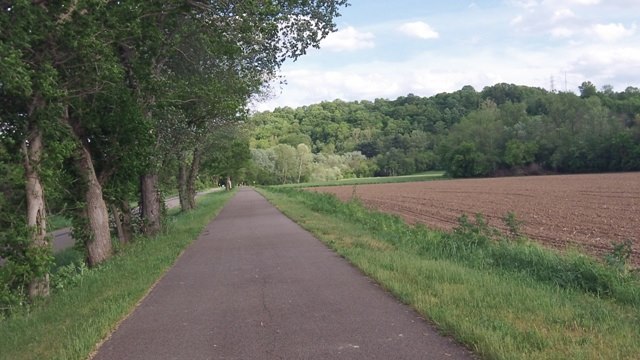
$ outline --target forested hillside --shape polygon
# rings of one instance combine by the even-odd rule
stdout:
[[[430,97],[421,97],[410,94],[393,100],[385,100],[345,102],[338,100],[293,109],[287,107],[255,114],[250,120],[253,127],[252,145],[253,175],[264,183],[293,182],[303,179],[321,180],[358,176],[381,176],[400,175],[444,168],[453,177],[467,177],[554,172],[566,173],[628,171],[640,170],[640,89],[633,87],[617,92],[605,85],[600,92],[591,82],[583,82],[578,95],[570,92],[549,92],[543,89],[502,83],[477,91],[469,85],[454,93],[443,93]]]

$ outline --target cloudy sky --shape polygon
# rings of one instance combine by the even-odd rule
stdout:
[[[456,0],[446,1],[424,0],[350,0],[351,4],[337,20],[338,30],[323,41],[319,50],[314,49],[296,62],[285,63],[281,73],[288,84],[274,86],[272,98],[256,105],[256,110],[269,110],[281,106],[295,107],[333,99],[356,100],[383,98],[393,99],[411,93],[422,96],[458,90],[465,85],[472,85],[479,91],[485,86],[501,82],[541,87],[550,89],[552,80],[556,90],[576,91],[581,82],[590,79],[596,86],[611,85],[619,92],[629,86],[640,87],[640,0]]]

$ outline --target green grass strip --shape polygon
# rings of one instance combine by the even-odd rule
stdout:
[[[61,215],[52,215],[47,218],[47,225],[49,229],[49,231],[53,231],[65,228],[73,226],[72,225],[72,221],[68,218],[65,217]]]
[[[152,239],[139,239],[125,248],[116,256],[103,265],[86,273],[77,286],[56,293],[42,303],[34,305],[29,313],[17,314],[0,322],[0,359],[86,359],[97,344],[112,331],[121,319],[131,312],[138,302],[161,276],[170,268],[188,245],[195,240],[202,230],[222,208],[233,193],[221,192],[206,195],[199,199],[198,206],[194,211],[169,216],[166,232]]]
[[[368,210],[356,203],[343,203],[330,196],[292,190],[271,188],[261,190],[266,197],[286,214],[399,298],[435,323],[442,332],[451,335],[485,359],[637,359],[640,352],[640,307],[637,303],[638,278],[613,274],[601,266],[587,276],[601,276],[604,288],[617,290],[595,292],[580,286],[581,263],[596,267],[594,262],[582,256],[564,256],[530,244],[510,244],[502,243],[479,245],[472,239],[454,239],[461,234],[449,234],[406,225],[399,218]],[[564,269],[577,277],[560,274],[558,278],[569,283],[556,282],[553,275],[546,275],[564,261]],[[494,260],[499,254],[501,261]]]

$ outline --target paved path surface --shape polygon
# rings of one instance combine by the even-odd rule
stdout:
[[[304,230],[283,215],[252,189],[243,188],[226,206],[216,219],[212,221],[135,311],[102,346],[94,359],[398,359],[471,359],[471,354],[452,341],[439,335],[413,311],[393,298]]]

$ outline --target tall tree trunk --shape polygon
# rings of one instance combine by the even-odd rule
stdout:
[[[191,210],[190,204],[188,199],[189,195],[188,190],[188,183],[187,170],[186,157],[183,155],[179,155],[178,160],[178,194],[181,210],[184,212]]]
[[[142,175],[141,178],[141,190],[142,204],[141,212],[143,223],[143,233],[147,235],[154,235],[160,232],[161,226],[161,206],[159,192],[157,184],[158,184],[158,175],[154,173]]]
[[[142,228],[142,232],[147,235],[156,235],[160,230],[161,226],[162,206],[157,184],[158,184],[158,176],[155,169],[150,172],[140,177],[140,198],[139,205],[141,218],[143,223]],[[140,88],[139,82],[135,74],[132,58],[135,56],[134,49],[130,46],[124,43],[119,43],[118,48],[120,59],[124,69],[128,87],[132,90],[138,99],[139,105],[143,111],[147,119],[152,119],[152,113],[151,108],[156,102],[154,94],[148,97],[144,97]],[[158,75],[163,61],[158,61],[154,58],[153,75]],[[157,132],[156,139],[156,151],[158,147],[160,132]]]
[[[120,209],[121,209],[122,217],[123,238],[121,238],[121,242],[127,243],[132,240],[134,231],[133,232],[132,212],[128,201],[122,199]]]
[[[195,209],[196,205],[195,201],[196,195],[196,182],[199,171],[200,166],[202,157],[202,151],[198,146],[194,151],[193,158],[189,172],[188,180],[187,185],[187,199],[189,203],[189,209]]]
[[[130,242],[132,238],[133,230],[132,232],[131,211],[129,205],[127,201],[121,201],[120,206],[114,203],[110,205],[110,209],[113,217],[114,217],[114,221],[118,238],[121,244],[126,244]]]
[[[110,204],[109,207],[112,217],[113,217],[117,235],[120,242],[121,243],[125,243],[124,238],[124,230],[123,228],[120,209],[114,204]]]
[[[81,211],[80,215],[84,220],[84,228],[81,232],[84,236],[83,240],[87,251],[87,261],[90,266],[95,266],[101,263],[107,259],[112,255],[112,249],[107,206],[103,197],[102,186],[97,176],[88,144],[85,138],[83,127],[78,119],[73,118],[69,112],[69,106],[64,109],[64,119],[71,129],[72,134],[79,145],[77,157],[77,166],[80,176],[84,182],[84,199],[85,203],[84,207]]]
[[[225,185],[226,191],[230,191],[232,189],[232,185],[231,178],[232,177],[228,176],[227,175]]]
[[[283,167],[282,174],[282,184],[285,184],[286,182],[287,173],[286,172],[286,167]]]
[[[44,192],[38,168],[42,155],[43,140],[41,131],[35,124],[31,124],[32,126],[28,135],[27,141],[22,144],[26,182],[27,225],[31,230],[29,234],[31,238],[29,246],[38,250],[50,251],[51,246],[47,238],[46,231],[46,214]],[[29,297],[49,296],[49,274],[45,273],[31,280],[29,287]],[[29,117],[35,111],[35,107],[39,106],[36,100],[29,111]]]
[[[82,141],[78,162],[79,171],[85,183],[85,192],[84,196],[85,204],[82,214],[85,218],[89,233],[88,237],[85,241],[87,252],[87,258],[89,266],[95,266],[109,258],[112,254],[112,248],[107,207],[103,198],[102,187],[97,178],[89,149]]]

